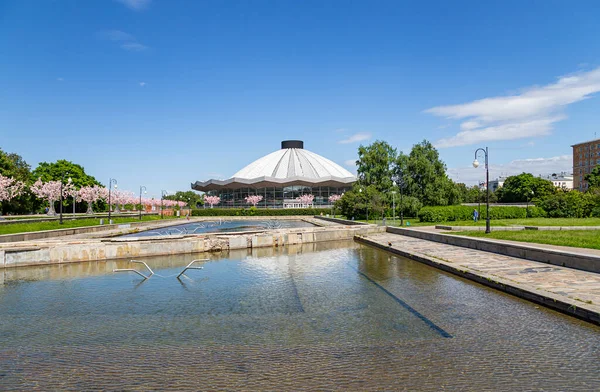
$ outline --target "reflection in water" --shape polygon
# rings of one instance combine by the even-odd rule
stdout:
[[[113,274],[111,269],[131,267],[127,260],[68,264],[3,270],[0,296],[0,389],[161,389],[177,387],[181,389],[350,389],[357,390],[380,389],[487,389],[514,390],[533,385],[541,389],[597,389],[598,328],[452,276],[424,265],[350,242],[331,242],[281,248],[245,249],[219,253],[143,258],[157,274],[146,281],[135,275]],[[179,280],[174,278],[191,260],[208,257],[201,270],[190,270]]]

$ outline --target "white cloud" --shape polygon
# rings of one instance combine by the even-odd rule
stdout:
[[[147,49],[148,47],[142,44],[135,42],[129,42],[122,44],[121,47],[126,50],[133,51],[142,51]]]
[[[460,125],[461,131],[453,136],[436,141],[436,147],[441,148],[459,146],[498,140],[510,140],[522,138],[544,136],[550,134],[554,124],[566,118],[563,112],[564,108],[573,103],[589,98],[594,94],[600,91],[600,67],[591,71],[578,73],[562,77],[555,83],[540,87],[534,87],[524,90],[519,94],[487,98],[457,105],[440,106],[428,109],[424,112],[449,119],[465,119]]]
[[[105,30],[107,31],[102,31],[98,33],[99,37],[107,40],[116,41],[136,41],[135,37],[129,34],[119,30]]]
[[[139,86],[141,87],[145,87],[146,86],[146,82],[139,82]]]
[[[370,139],[372,137],[371,133],[358,133],[353,135],[352,135],[345,139],[339,141],[338,143],[343,144],[355,143],[358,142]]]
[[[140,11],[146,8],[150,4],[151,0],[115,0],[122,4],[135,11]]]
[[[344,165],[350,167],[356,167],[356,159],[352,159],[344,161]]]
[[[97,34],[99,38],[110,41],[121,42],[120,47],[123,49],[130,51],[143,51],[149,48],[147,46],[142,44],[132,35],[122,31],[118,30],[105,30],[107,31],[102,31]]]
[[[65,80],[61,77],[57,78],[56,80],[60,82],[64,81]]]
[[[563,155],[549,158],[531,158],[514,160],[506,164],[490,164],[489,168],[490,174],[490,180],[495,179],[501,176],[515,175],[524,172],[530,173],[534,175],[548,175],[554,173],[567,172],[572,173],[572,155]],[[479,182],[485,181],[485,169],[482,161],[481,166],[477,169],[472,167],[450,168],[447,171],[448,175],[455,181],[464,183],[469,185],[473,185]]]

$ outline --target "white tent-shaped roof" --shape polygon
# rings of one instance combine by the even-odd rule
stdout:
[[[206,191],[224,188],[235,188],[251,186],[256,188],[269,187],[280,187],[294,185],[317,186],[330,186],[335,187],[348,186],[356,181],[355,176],[347,170],[330,160],[308,150],[303,150],[303,141],[283,141],[281,149],[267,155],[251,163],[236,173],[229,180],[216,180],[212,179],[205,182],[197,182],[191,185],[193,190]]]

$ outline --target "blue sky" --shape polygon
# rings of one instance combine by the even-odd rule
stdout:
[[[470,168],[475,148],[489,145],[493,175],[527,170],[540,175],[571,168],[571,144],[594,138],[600,119],[600,26],[598,1],[420,1],[302,1],[54,0],[0,0],[0,149],[21,154],[34,168],[38,162],[67,159],[82,165],[103,183],[114,176],[123,190],[147,186],[150,195],[159,196],[161,190],[187,190],[192,181],[228,177],[248,163],[278,148],[283,139],[303,139],[307,148],[351,169],[359,144],[383,139],[405,152],[425,138],[437,145],[453,179],[473,184],[484,177],[483,169]]]

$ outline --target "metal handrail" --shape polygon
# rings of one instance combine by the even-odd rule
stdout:
[[[134,272],[146,279],[150,278],[154,273],[152,269],[144,262],[142,261],[130,260],[130,262],[144,264],[146,268],[150,271],[150,275],[147,276],[140,272],[134,269],[128,268],[130,269],[114,269],[113,272]]]
[[[134,269],[114,269],[113,272],[125,272],[129,271],[134,272],[141,276],[145,279],[147,279],[151,276],[147,276],[138,271]]]
[[[178,276],[177,274],[177,279],[180,279],[180,276],[184,274],[188,269],[203,269],[203,267],[192,267],[192,264],[198,261],[209,261],[209,259],[196,259],[192,261],[181,271],[181,272]]]
[[[145,263],[147,262],[142,261],[130,260],[130,262],[137,263],[145,264],[143,265],[149,270],[151,274],[150,276],[154,275],[154,273],[152,269]]]

